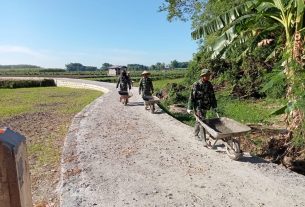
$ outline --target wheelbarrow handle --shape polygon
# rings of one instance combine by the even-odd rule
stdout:
[[[217,110],[213,108],[212,111],[216,114],[217,118],[220,118],[219,113],[216,111]]]

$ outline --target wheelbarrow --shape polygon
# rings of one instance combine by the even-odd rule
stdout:
[[[124,91],[119,91],[120,97],[120,102],[121,102],[125,105],[127,105],[128,102],[130,97],[132,97],[132,95],[133,95],[131,91],[127,92],[128,91],[124,92],[126,91],[122,92]]]
[[[154,96],[147,96],[143,97],[145,108],[146,110],[150,110],[151,113],[154,113],[155,111],[155,104],[157,104],[161,101],[160,100],[158,97]]]
[[[240,137],[251,130],[251,128],[232,119],[224,117],[220,117],[217,113],[218,118],[216,118],[201,120],[200,119],[197,115],[195,115],[196,119],[201,125],[204,129],[203,136],[207,137],[206,134],[210,135],[208,140],[207,138],[207,147],[211,149],[214,149],[216,144],[219,140],[221,140],[225,143],[226,152],[230,159],[237,160],[242,156],[242,153],[240,149]]]

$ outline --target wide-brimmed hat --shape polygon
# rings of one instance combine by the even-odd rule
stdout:
[[[200,76],[210,75],[211,74],[210,70],[206,69],[202,69]]]
[[[145,71],[142,72],[142,75],[146,75],[144,74],[150,75],[150,72],[149,72],[145,70]]]

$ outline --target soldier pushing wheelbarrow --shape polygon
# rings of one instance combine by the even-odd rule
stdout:
[[[204,120],[206,118],[206,114],[208,110],[212,109],[216,111],[217,105],[217,103],[212,83],[210,81],[209,82],[211,73],[208,69],[203,69],[201,72],[200,76],[200,80],[199,80],[193,84],[189,99],[188,108],[188,113],[192,113],[191,112],[193,109],[195,114],[200,120]],[[196,138],[200,141],[202,141],[204,146],[206,147],[207,146],[205,129],[203,127],[200,123],[200,122],[196,120],[194,134]]]
[[[216,110],[217,106],[217,102],[215,96],[213,87],[210,81],[210,73],[208,69],[203,69],[200,75],[201,79],[193,84],[189,100],[188,109],[188,113],[191,113],[192,109],[194,109],[194,114],[196,118],[195,129],[194,133],[198,140],[203,142],[203,146],[213,149],[218,141],[221,140],[223,141],[226,147],[226,151],[229,157],[234,160],[238,160],[242,154],[240,148],[240,136],[247,132],[251,130],[248,126],[242,124],[234,120],[224,117],[220,118]],[[206,119],[206,112],[212,108],[217,115],[217,118],[211,119]],[[207,134],[209,134],[209,139],[207,139]]]
[[[154,90],[152,81],[150,77],[149,78],[150,73],[147,71],[143,71],[142,74],[143,77],[141,79],[139,85],[139,94],[142,94],[142,97],[144,101],[145,107],[146,110],[150,110],[153,114],[155,110],[155,104],[159,102],[159,99],[155,96],[153,96]]]
[[[123,70],[118,80],[116,88],[120,87],[118,92],[120,95],[120,102],[123,102],[124,105],[127,105],[129,97],[132,95],[130,95],[131,85],[131,81],[125,70]]]

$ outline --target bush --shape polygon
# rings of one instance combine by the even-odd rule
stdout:
[[[170,83],[165,87],[166,88],[162,90],[165,95],[166,99],[163,103],[167,106],[174,104],[181,104],[187,106],[188,99],[189,95],[189,90],[184,85],[175,83]]]
[[[285,96],[287,85],[284,73],[282,72],[274,72],[270,73],[267,73],[265,76],[264,85],[261,91],[261,92],[266,94],[267,97],[272,98],[281,98]]]
[[[255,97],[256,98],[260,98],[265,95],[261,93],[263,78],[264,71],[266,71],[266,68],[261,63],[256,61],[254,58],[249,56],[243,60],[241,67],[239,71],[237,71],[236,78],[236,83],[234,87],[232,92],[233,96],[245,98]]]
[[[44,79],[41,81],[41,85],[39,86],[43,87],[47,87],[56,86],[56,84],[54,80],[55,79]]]
[[[54,80],[52,79],[45,79],[41,80],[0,80],[0,88],[20,88],[37,87],[43,87],[56,86],[56,84]]]
[[[293,144],[296,147],[304,148],[305,146],[305,122],[303,121],[300,125],[295,131],[293,135],[293,140],[292,138]]]

